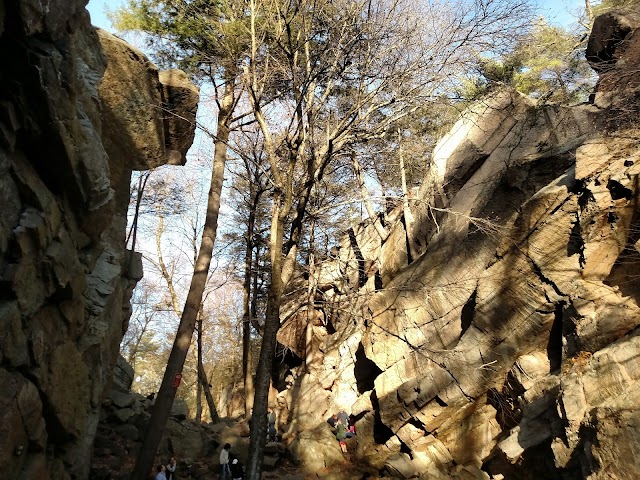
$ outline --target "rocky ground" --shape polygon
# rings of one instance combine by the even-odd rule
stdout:
[[[185,405],[178,399],[174,405],[168,425],[160,446],[156,463],[168,463],[169,458],[173,456],[177,459],[177,479],[213,480],[218,478],[219,467],[218,458],[221,446],[228,442],[232,445],[231,452],[244,464],[248,456],[249,430],[245,420],[223,419],[217,424],[198,423],[188,419]],[[91,480],[126,480],[132,471],[136,456],[141,444],[145,426],[149,418],[153,400],[135,393],[124,391],[116,386],[103,403],[103,412],[94,445],[92,467],[90,476]],[[265,450],[263,479],[296,480],[362,478],[369,473],[367,467],[355,464],[355,456],[348,453],[343,456],[343,461],[312,471],[301,467],[298,460],[284,441],[269,443]],[[356,449],[357,438],[351,438],[348,446],[353,453]],[[329,431],[329,426],[322,425],[323,429]]]

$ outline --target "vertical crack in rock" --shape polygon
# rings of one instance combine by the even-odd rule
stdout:
[[[410,238],[411,232],[408,231],[405,214],[403,214],[400,219],[400,223],[402,224],[405,234],[404,236],[406,255],[407,253],[407,265],[411,265],[413,263],[414,259],[412,255],[412,251],[410,244]]]
[[[550,365],[549,369],[551,374],[552,373],[560,369],[562,361],[563,335],[563,328],[564,306],[567,304],[563,301],[559,301],[555,307],[555,318],[551,329],[547,346],[547,354]]]
[[[376,392],[373,390],[371,394],[371,400],[373,408],[374,414],[374,418],[373,435],[375,443],[380,444],[385,444],[388,440],[394,436],[393,431],[386,425],[382,421],[380,413],[380,407]]]
[[[472,294],[463,307],[461,313],[461,326],[460,339],[471,325],[473,321],[475,306],[476,306],[477,292],[477,287]]]
[[[569,240],[567,246],[567,256],[570,257],[577,253],[579,255],[579,259],[578,259],[580,267],[584,268],[586,261],[584,253],[585,245],[584,241],[582,237],[582,229],[579,216],[576,214],[576,218],[569,236]]]

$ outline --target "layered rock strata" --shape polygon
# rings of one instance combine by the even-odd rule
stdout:
[[[286,318],[278,340],[299,356],[304,365],[290,368],[290,385],[280,385],[279,398],[289,419],[285,435],[313,442],[314,434],[327,430],[325,418],[342,408],[354,416],[358,436],[349,445],[357,457],[375,469],[402,478],[595,478],[640,478],[640,465],[636,459],[638,422],[640,291],[635,280],[640,272],[638,206],[640,163],[640,133],[633,121],[618,122],[620,111],[637,111],[637,29],[630,27],[620,39],[590,43],[591,62],[608,62],[595,103],[569,107],[541,104],[508,89],[500,89],[468,110],[436,147],[426,179],[411,203],[413,222],[405,221],[400,209],[385,218],[389,235],[383,242],[371,222],[348,232],[333,255],[319,267],[317,303],[292,302],[283,309]],[[634,25],[617,14],[596,20],[595,32],[618,30],[604,22]],[[314,469],[318,458],[301,459]],[[613,82],[627,72],[627,82]],[[606,48],[606,60],[597,52]],[[340,461],[327,457],[325,463]]]
[[[0,469],[8,479],[88,479],[91,451],[104,394],[111,381],[121,338],[128,324],[130,292],[141,275],[140,257],[125,250],[126,217],[132,169],[148,169],[168,162],[181,163],[193,138],[193,124],[199,92],[177,72],[168,74],[169,81],[162,83],[157,68],[142,54],[106,32],[94,31],[85,8],[86,0],[50,0],[46,2],[17,1],[0,3],[0,206],[0,384]],[[171,110],[176,109],[185,122],[177,122]]]

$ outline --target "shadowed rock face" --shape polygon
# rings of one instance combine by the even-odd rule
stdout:
[[[588,478],[640,478],[640,463],[632,453],[638,449],[640,353],[637,327],[640,323],[640,291],[635,280],[640,271],[638,252],[638,176],[640,172],[639,130],[636,125],[611,123],[611,115],[618,115],[617,98],[624,98],[624,108],[637,110],[640,102],[628,103],[637,90],[636,82],[614,83],[609,76],[607,105],[542,106],[508,89],[499,90],[467,111],[436,147],[430,169],[412,207],[415,222],[406,233],[400,210],[388,216],[392,231],[384,243],[370,224],[362,225],[341,240],[339,253],[320,266],[318,305],[329,325],[318,348],[309,340],[312,327],[301,324],[306,317],[291,312],[308,308],[303,301],[282,307],[288,317],[278,340],[311,361],[290,388],[278,394],[287,399],[292,420],[289,435],[312,429],[315,421],[343,408],[357,417],[357,456],[376,469],[384,469],[399,477],[442,478]],[[600,71],[637,74],[638,56],[634,55],[639,31],[631,28],[602,58],[594,53],[590,61],[608,63]],[[420,246],[419,256],[408,265],[407,234]],[[306,352],[290,333],[294,332],[307,332]],[[631,24],[617,16],[610,16],[618,24]],[[608,31],[600,19],[598,32]]]
[[[130,293],[141,274],[140,258],[125,251],[126,212],[131,171],[166,164],[169,158],[181,164],[192,137],[198,90],[184,82],[162,85],[156,68],[143,55],[111,35],[93,30],[83,0],[51,0],[44,2],[19,1],[3,3],[0,30],[0,211],[0,382],[0,469],[11,478],[38,479],[88,479],[90,454],[105,389],[109,386],[121,339],[128,322]],[[186,122],[167,128],[166,107],[174,105]]]

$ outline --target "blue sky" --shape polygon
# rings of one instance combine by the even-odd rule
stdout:
[[[574,23],[576,19],[576,14],[584,9],[584,0],[538,0],[538,4],[541,11],[540,13],[548,19],[549,23],[561,25],[568,25]]]
[[[540,14],[546,17],[550,23],[562,25],[567,25],[574,21],[573,13],[584,7],[584,0],[537,0],[540,10]],[[93,24],[106,30],[113,31],[105,13],[107,9],[111,10],[115,9],[123,4],[125,0],[90,0],[87,8],[90,12]]]
[[[94,25],[109,31],[114,31],[111,27],[110,23],[105,14],[106,9],[113,10],[122,5],[125,2],[122,0],[90,0],[87,9],[90,13],[93,26]]]

